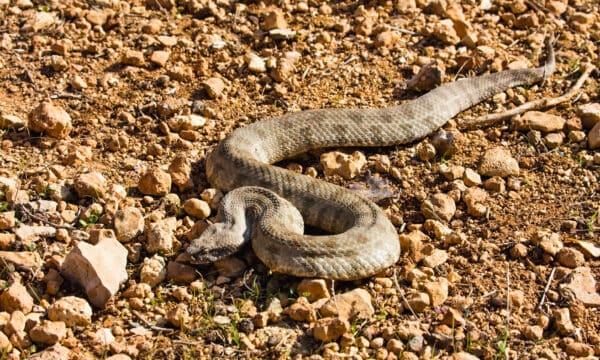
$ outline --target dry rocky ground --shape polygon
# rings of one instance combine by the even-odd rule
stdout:
[[[600,6],[596,0],[540,0],[293,1],[237,2],[229,0],[115,0],[75,1],[0,0],[0,257],[1,261],[0,340],[1,358],[79,359],[98,358],[374,358],[378,359],[571,358],[600,356],[599,233],[600,189],[600,107],[596,69],[573,98],[555,107],[532,111],[480,130],[461,130],[464,119],[504,111],[531,100],[560,96],[574,84],[586,66],[599,66]],[[309,153],[279,165],[360,191],[383,207],[397,227],[403,252],[396,266],[372,278],[349,284],[271,274],[248,250],[208,267],[196,267],[183,251],[215,215],[222,192],[210,187],[204,174],[204,159],[212,147],[235,128],[275,115],[312,108],[337,107],[386,107],[411,98],[443,82],[511,68],[538,66],[544,59],[544,37],[556,34],[557,71],[543,83],[507,90],[451,121],[444,129],[417,143],[393,148],[327,150]]]

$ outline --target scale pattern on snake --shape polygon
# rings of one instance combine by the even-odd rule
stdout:
[[[386,146],[409,143],[426,136],[439,128],[458,113],[507,88],[540,81],[554,72],[555,65],[553,48],[548,40],[548,57],[545,65],[534,69],[509,70],[444,84],[414,100],[392,107],[376,109],[325,109],[302,111],[260,121],[235,130],[221,142],[207,158],[206,169],[208,180],[213,186],[229,192],[222,201],[217,222],[211,225],[197,238],[192,241],[187,250],[199,264],[208,264],[235,253],[251,239],[254,252],[272,271],[303,277],[313,277],[347,280],[369,277],[394,264],[399,259],[400,249],[397,232],[382,210],[372,202],[347,189],[275,166],[271,164],[312,149],[350,146],[355,147]],[[304,223],[319,228],[332,235],[303,235]]]

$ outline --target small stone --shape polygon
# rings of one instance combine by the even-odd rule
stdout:
[[[222,79],[213,77],[206,80],[201,83],[202,86],[208,94],[211,99],[216,99],[221,97],[225,88],[225,84]]]
[[[481,174],[487,176],[494,176],[505,177],[510,175],[515,176],[519,176],[519,167],[518,162],[514,159],[510,153],[510,151],[503,147],[498,146],[486,151],[483,156],[478,171]]]
[[[144,231],[144,217],[141,211],[135,207],[128,207],[117,211],[114,218],[114,228],[117,239],[122,242],[128,242],[134,239]]]
[[[438,193],[433,195],[428,199],[423,202],[421,206],[421,210],[423,214],[426,218],[431,219],[443,221],[450,221],[456,211],[456,205],[453,199],[449,196],[442,193]]]
[[[151,54],[149,59],[152,63],[157,65],[161,67],[165,67],[170,57],[171,53],[168,51],[160,50],[156,50]]]
[[[420,91],[426,91],[431,90],[441,84],[444,78],[445,74],[445,68],[434,63],[430,63],[420,68],[419,72],[409,80],[406,83],[407,89],[412,89]]]
[[[53,321],[59,321],[64,322],[68,327],[77,326],[86,326],[91,324],[92,308],[86,300],[75,296],[67,296],[57,300],[57,301],[48,308],[48,318]]]
[[[105,11],[93,9],[92,9],[88,11],[86,15],[86,19],[90,24],[98,26],[102,26],[103,25],[107,22],[109,14]]]
[[[9,336],[20,331],[24,331],[26,323],[26,318],[24,313],[18,310],[14,310],[10,315],[10,318],[4,327],[4,333]]]
[[[267,69],[265,60],[256,54],[254,53],[249,53],[245,55],[245,60],[247,64],[249,70],[254,73],[265,73]]]
[[[290,80],[294,73],[295,67],[292,61],[287,59],[280,59],[277,63],[276,68],[272,70],[270,74],[274,80],[279,82],[284,83]]]
[[[417,313],[423,312],[430,304],[430,298],[427,293],[423,292],[417,292],[411,294],[407,296],[407,307],[411,309]]]
[[[154,287],[162,282],[166,279],[167,275],[167,270],[165,258],[156,254],[150,258],[145,258],[142,265],[140,269],[140,281]]]
[[[313,335],[316,339],[321,341],[326,342],[338,339],[345,333],[350,330],[350,325],[347,320],[342,319],[338,318],[326,317],[318,320],[313,329]]]
[[[418,158],[422,161],[429,161],[436,157],[436,150],[434,146],[430,143],[428,142],[423,142],[418,145],[416,149]]]
[[[425,256],[422,252],[425,243],[432,241],[427,235],[422,232],[418,230],[414,230],[407,234],[400,234],[399,239],[402,251],[407,252],[411,260],[415,263],[419,263]]]
[[[313,302],[320,299],[330,298],[330,294],[327,285],[326,281],[323,279],[303,279],[297,286],[296,290],[299,295],[307,298],[309,302]]]
[[[211,213],[211,209],[209,205],[206,201],[196,198],[192,198],[185,201],[183,205],[183,208],[186,213],[187,214],[197,219],[205,219],[209,217]]]
[[[81,90],[85,89],[89,86],[88,85],[84,79],[78,75],[74,75],[76,76],[71,77],[69,81],[69,84],[73,90],[81,91]]]
[[[0,114],[0,129],[19,129],[25,127],[25,122],[19,117],[14,115],[4,114]]]
[[[493,176],[485,181],[484,184],[484,188],[489,191],[498,193],[502,193],[506,192],[506,183],[504,179],[500,177],[497,176]]]
[[[447,325],[453,328],[457,327],[461,327],[466,325],[466,321],[463,316],[461,311],[458,310],[453,308],[448,308],[442,319],[442,323]]]
[[[107,185],[107,180],[101,173],[97,172],[91,172],[79,175],[75,180],[74,185],[75,190],[80,198],[91,197],[96,199],[103,198],[106,193]]]
[[[569,355],[574,356],[580,358],[586,357],[594,355],[594,348],[591,346],[587,344],[579,342],[572,342],[567,344],[565,348],[565,352]]]
[[[20,311],[25,314],[27,314],[31,312],[34,304],[32,296],[28,292],[26,288],[21,283],[17,282],[13,282],[0,296],[0,304],[2,309],[7,312]]]
[[[463,200],[467,206],[467,213],[475,217],[480,217],[484,216],[487,212],[487,207],[484,205],[487,201],[487,192],[480,188],[472,188],[474,187],[466,189],[463,195]]]
[[[532,325],[534,326],[527,325],[529,326],[525,326],[522,330],[523,335],[529,340],[535,341],[540,340],[543,338],[543,333],[544,329],[541,327],[537,325]]]
[[[584,141],[586,137],[586,133],[584,131],[578,130],[573,130],[568,132],[568,139],[571,141],[576,142],[580,142]]]
[[[167,268],[167,279],[176,283],[183,284],[189,284],[196,280],[197,276],[197,271],[194,267],[174,261],[169,261]]]
[[[573,248],[567,247],[562,247],[556,255],[558,262],[565,267],[573,269],[583,265],[585,263],[585,259],[583,253]]]
[[[15,211],[6,211],[4,212],[0,212],[0,230],[6,230],[10,229],[16,225]]]
[[[214,262],[214,266],[218,269],[219,275],[226,277],[231,278],[237,277],[243,274],[247,267],[245,262],[239,258],[232,256],[227,257]]]
[[[184,191],[193,187],[193,182],[191,178],[191,166],[190,161],[185,155],[179,155],[174,158],[169,166],[168,172],[171,177],[172,183],[176,185],[180,191]]]
[[[453,165],[449,166],[445,164],[442,164],[439,169],[440,174],[442,174],[447,180],[452,181],[454,180],[463,178],[465,170],[466,169],[462,166],[458,165]]]
[[[592,129],[596,124],[600,123],[600,103],[590,103],[581,105],[577,108],[577,112],[581,120],[583,127],[587,129]]]
[[[110,297],[118,291],[120,284],[126,281],[128,277],[126,269],[127,259],[127,250],[113,237],[108,235],[113,232],[107,232],[97,240],[99,241],[94,245],[84,242],[78,242],[65,259],[61,268],[61,273],[64,277],[73,281],[79,284],[85,288],[87,295],[92,304],[98,307],[103,307]]]
[[[284,14],[281,10],[277,9],[272,11],[268,13],[264,19],[262,26],[262,30],[267,31],[274,29],[286,29],[288,26]]]
[[[42,102],[41,104],[30,112],[28,116],[28,128],[35,132],[40,132],[52,137],[62,139],[67,138],[72,129],[72,124],[70,115],[63,109],[48,102]]]
[[[517,259],[524,258],[528,255],[528,250],[527,246],[521,243],[516,243],[510,250],[510,254],[513,258]]]
[[[567,308],[561,308],[553,311],[554,325],[557,331],[562,335],[570,335],[575,329],[575,327],[571,321],[569,309]]]
[[[358,288],[342,294],[336,295],[328,300],[319,310],[320,314],[324,316],[336,316],[342,319],[352,320],[358,318],[368,318],[374,314],[374,309],[371,303],[371,296],[366,290]]]
[[[168,126],[172,131],[179,132],[183,130],[196,130],[202,128],[206,123],[206,118],[202,116],[195,114],[190,114],[186,115],[177,115],[171,118],[167,122]]]
[[[463,179],[464,184],[469,187],[478,186],[482,184],[481,176],[476,172],[473,170],[469,168],[468,167],[465,171]]]
[[[362,152],[356,151],[350,155],[339,151],[325,152],[320,157],[320,163],[324,170],[325,176],[339,175],[340,176],[347,180],[353,179],[355,177],[360,174],[361,169],[368,163],[365,156]]]
[[[463,134],[456,130],[448,130],[440,129],[432,136],[431,142],[435,148],[437,153],[442,156],[447,157],[455,154],[459,149],[461,145],[465,141]]]
[[[157,34],[161,31],[163,24],[163,23],[160,19],[154,18],[149,20],[149,21],[142,25],[142,32],[146,34]]]
[[[406,344],[407,350],[411,351],[415,353],[419,353],[423,351],[424,343],[424,337],[420,335],[419,335],[412,337],[408,340]]]
[[[441,305],[447,300],[448,296],[448,290],[449,284],[447,278],[439,278],[439,279],[427,283],[423,285],[423,287],[429,296],[431,305],[436,307]]]
[[[24,23],[20,30],[21,32],[26,33],[37,32],[47,28],[54,24],[56,20],[54,14],[50,12],[35,11],[28,14]]]
[[[392,353],[397,355],[401,353],[405,348],[403,343],[399,340],[393,338],[388,340],[386,347],[386,349]]]
[[[537,111],[529,111],[513,122],[515,129],[520,131],[537,130],[546,133],[561,131],[564,127],[566,120],[559,116]]]
[[[146,240],[146,249],[148,252],[153,254],[157,252],[169,253],[173,249],[173,245],[175,240],[175,232],[177,223],[177,219],[174,217],[169,217],[148,225],[145,230]]]
[[[428,255],[423,258],[422,263],[425,266],[430,268],[434,268],[443,264],[447,261],[448,257],[448,253],[444,250],[440,249],[433,249],[433,251]]]
[[[545,231],[538,231],[533,235],[532,241],[538,245],[543,251],[553,256],[555,256],[564,246],[562,242],[558,233],[552,233]]]
[[[479,360],[480,358],[474,355],[464,351],[459,352],[455,353],[448,359],[451,360]]]
[[[445,43],[453,45],[460,43],[460,38],[457,34],[454,26],[454,22],[450,19],[443,19],[438,22],[435,26],[432,35],[439,40]]]
[[[191,319],[191,318],[187,309],[187,305],[184,303],[180,303],[168,310],[165,317],[170,324],[176,328],[183,328]]]
[[[383,47],[388,48],[394,45],[400,38],[399,34],[397,32],[391,31],[387,30],[389,31],[384,31],[380,33],[376,36],[375,43],[376,47]]]
[[[66,337],[67,333],[66,326],[64,322],[60,321],[52,321],[44,320],[39,324],[33,327],[29,332],[30,337],[33,342],[42,344],[51,345],[55,344]]]
[[[590,131],[588,135],[588,145],[590,149],[593,149],[600,148],[600,122],[598,122]]]
[[[32,252],[28,251],[19,252],[15,251],[0,251],[0,259],[5,263],[12,264],[18,268],[23,268],[35,270],[41,268],[42,264],[42,260],[40,256],[37,252],[33,251]]]
[[[584,266],[573,269],[570,274],[565,277],[560,286],[561,292],[573,295],[577,300],[582,302],[585,306],[594,307],[600,307],[600,296],[596,289],[596,281],[589,267],[582,267]]]
[[[296,321],[300,321],[307,322],[311,323],[316,321],[317,317],[315,309],[311,306],[306,297],[300,296],[296,301],[296,302],[287,308],[283,311],[292,319]]]
[[[135,67],[140,67],[144,65],[145,65],[145,61],[143,52],[134,50],[128,50],[122,54],[121,61],[124,65],[127,65]]]
[[[153,168],[144,173],[140,178],[138,184],[139,191],[143,194],[148,195],[159,196],[163,196],[169,193],[171,189],[172,180],[170,174],[158,168]]]
[[[548,133],[544,138],[544,142],[549,149],[554,149],[558,147],[563,144],[564,138],[564,134],[562,133]]]

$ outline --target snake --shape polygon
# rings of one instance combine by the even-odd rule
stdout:
[[[391,107],[354,109],[344,108],[315,109],[289,113],[253,123],[236,129],[219,142],[207,156],[205,165],[207,178],[211,185],[228,193],[221,200],[215,222],[209,224],[202,233],[191,241],[186,250],[196,264],[203,265],[214,263],[233,255],[249,243],[256,256],[273,272],[306,278],[318,278],[347,281],[372,277],[398,262],[401,251],[398,234],[394,226],[380,207],[352,190],[283,168],[271,165],[314,149],[346,147],[383,147],[410,143],[425,137],[435,131],[460,112],[508,88],[542,81],[555,71],[555,59],[551,42],[547,40],[547,58],[545,64],[537,68],[511,69],[463,79],[441,85],[415,99]],[[305,234],[305,224],[321,230],[320,235]]]

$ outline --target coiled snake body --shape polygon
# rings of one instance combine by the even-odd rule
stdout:
[[[399,259],[400,247],[396,230],[379,206],[347,189],[281,168],[270,165],[286,158],[317,148],[352,146],[387,146],[412,142],[433,132],[458,113],[507,88],[539,81],[554,72],[554,54],[552,48],[548,43],[548,59],[545,65],[534,69],[510,70],[445,84],[414,100],[397,106],[378,109],[325,109],[296,112],[254,123],[234,131],[217,146],[206,160],[207,178],[213,186],[229,192],[222,201],[217,223],[210,225],[199,238],[194,239],[186,251],[200,264],[210,263],[233,254],[251,239],[254,252],[272,271],[303,277],[315,277],[345,280],[359,279],[373,275],[394,264]],[[304,222],[332,234],[315,236],[303,234]]]

